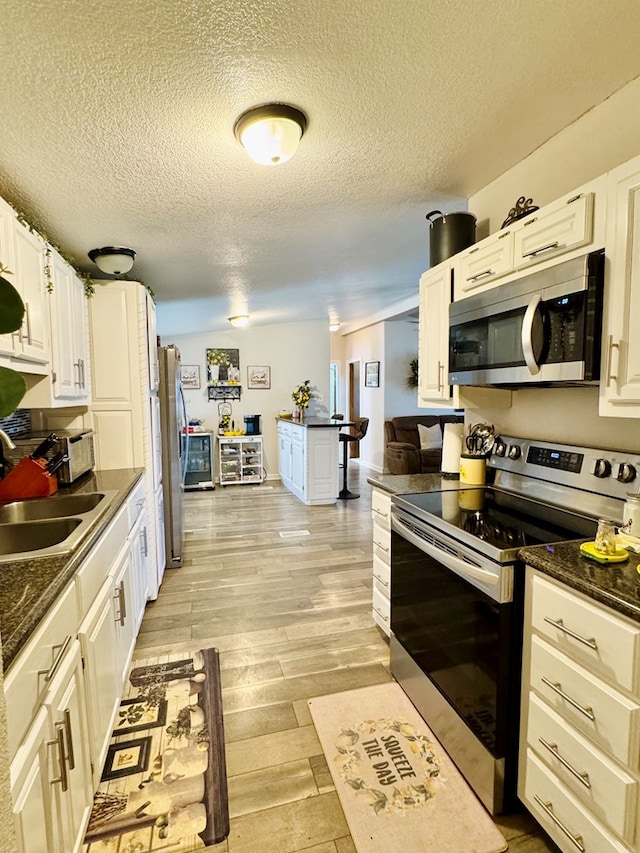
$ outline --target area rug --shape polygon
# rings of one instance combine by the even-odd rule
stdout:
[[[310,699],[308,704],[356,849],[358,853],[498,853],[507,849],[506,841],[448,756],[397,683],[388,683]]]
[[[126,683],[84,842],[84,853],[151,853],[170,850],[174,853],[190,853],[223,840],[228,834],[229,826],[219,661],[217,649],[209,649],[133,661]]]

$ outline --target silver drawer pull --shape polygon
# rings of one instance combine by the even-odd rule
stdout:
[[[468,282],[475,281],[483,277],[489,276],[495,274],[494,270],[489,268],[470,277],[467,277],[466,281]]]
[[[58,650],[54,660],[49,670],[39,670],[37,675],[43,675],[45,683],[52,680],[63,659],[66,652],[72,640],[72,635],[68,635],[62,644],[57,644],[52,647],[52,651]]]
[[[390,583],[384,580],[379,576],[377,574],[373,573],[374,578],[378,580],[382,585],[388,588]]]
[[[574,836],[555,815],[552,810],[553,806],[551,802],[544,802],[536,795],[534,795],[534,799],[547,815],[575,846],[581,853],[585,853],[585,848],[582,843],[582,836],[578,835]]]
[[[120,626],[125,626],[126,610],[126,604],[124,582],[122,582],[115,590],[113,594],[113,599],[118,603],[119,609],[114,621],[119,622]]]
[[[75,763],[72,731],[70,710],[68,708],[64,710],[63,718],[64,728],[66,733],[67,755],[70,771],[75,768]]]
[[[533,257],[543,252],[548,251],[559,248],[559,241],[555,241],[546,245],[530,251],[525,253],[521,256],[524,258]]]
[[[388,512],[383,512],[374,507],[373,506],[372,511],[383,518],[388,519]]]
[[[47,742],[47,746],[57,746],[59,773],[60,775],[49,780],[51,785],[61,783],[62,792],[67,792],[69,785],[69,781],[66,763],[66,757],[64,735],[64,729],[63,724],[56,724],[57,734],[55,739]]]
[[[390,549],[387,547],[386,547],[374,540],[374,544],[379,548],[384,551],[388,553]]]
[[[389,617],[385,615],[379,610],[375,607],[373,607],[373,609],[383,620],[384,621],[388,623],[389,621]]]
[[[595,716],[591,707],[583,707],[562,690],[559,682],[554,683],[550,681],[544,676],[540,679],[557,694],[566,701],[573,707],[592,721],[595,721]]]
[[[558,751],[557,744],[550,744],[543,738],[539,737],[539,742],[579,781],[587,788],[591,787],[588,773],[577,771],[567,760],[562,757]]]
[[[562,619],[554,620],[548,617],[544,617],[544,621],[553,626],[574,639],[582,643],[592,649],[597,651],[598,647],[595,638],[587,639],[567,628],[564,624]]]

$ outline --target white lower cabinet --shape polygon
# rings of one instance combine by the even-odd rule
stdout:
[[[377,488],[372,489],[373,551],[373,588],[372,611],[374,620],[389,637],[391,628],[390,623],[391,546],[391,498],[389,494]]]
[[[281,420],[278,424],[278,439],[279,473],[283,484],[306,505],[323,505],[335,503],[338,495],[338,429],[333,427],[308,427],[303,424]]]
[[[19,853],[74,853],[81,849],[95,791],[98,785],[123,687],[146,602],[147,574],[144,558],[146,543],[146,513],[139,501],[140,483],[121,507],[9,669],[4,680],[13,805]]]
[[[524,633],[520,751],[518,795],[562,851],[594,853],[637,853],[640,849],[640,697],[636,675],[640,669],[640,624],[635,622],[527,566]]]

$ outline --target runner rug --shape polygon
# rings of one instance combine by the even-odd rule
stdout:
[[[507,849],[507,842],[403,691],[395,682],[311,699],[308,704],[325,755],[358,853],[498,853]]]
[[[133,662],[125,686],[84,842],[84,853],[113,853],[117,851],[190,853],[223,840],[229,830],[222,708],[218,651],[210,648],[193,652],[171,654]]]

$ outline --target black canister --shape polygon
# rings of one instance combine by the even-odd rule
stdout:
[[[466,212],[451,213],[443,214],[438,210],[433,210],[425,216],[430,224],[430,266],[433,267],[456,254],[471,245],[475,242],[476,218],[473,214]]]
[[[261,430],[260,422],[261,416],[259,415],[245,415],[244,418],[245,427],[245,431],[246,435],[261,435]]]

